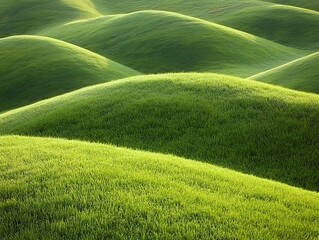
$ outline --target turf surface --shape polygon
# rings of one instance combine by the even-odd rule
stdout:
[[[1,239],[156,239],[253,239],[316,239],[319,235],[319,198],[318,194],[209,165],[170,156],[118,148],[112,146],[43,138],[1,137],[0,142],[0,219],[1,223],[0,232]]]
[[[135,77],[86,88],[69,94],[0,115],[0,134],[17,134],[60,137],[108,143],[134,148],[174,154],[185,157],[204,161],[264,177],[279,180],[294,185],[318,191],[319,181],[317,172],[319,148],[318,136],[319,100],[318,95],[301,93],[247,80],[212,74],[166,74]]]

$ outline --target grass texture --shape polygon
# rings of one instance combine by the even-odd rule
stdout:
[[[60,137],[108,143],[134,148],[173,154],[193,159],[200,160],[226,167],[318,191],[319,181],[317,172],[319,148],[318,136],[319,132],[319,96],[312,94],[301,93],[252,81],[212,74],[165,74],[129,78],[91,87],[0,115],[0,134],[17,134]]]
[[[60,39],[91,50],[144,73],[174,72],[189,71],[210,71],[226,73],[247,77],[287,62],[296,58],[304,53],[243,32],[238,31],[227,27],[176,13],[160,11],[142,11],[128,14],[121,14],[113,16],[102,17],[84,21],[77,21],[62,25],[39,33],[43,35]]]
[[[140,74],[138,72],[94,53],[76,46],[57,40],[45,37],[27,36],[15,36],[6,38],[0,39],[0,80],[0,111],[11,109],[33,103],[37,101],[51,97],[87,86],[112,80]]]
[[[249,78],[256,80],[276,85],[284,86],[285,87],[298,90],[307,92],[311,92],[319,94],[319,68],[318,70],[319,62],[319,52],[318,52],[302,58],[301,58],[286,64],[256,75]]]
[[[45,239],[277,239],[285,240],[319,239],[319,77],[318,73],[319,29],[319,0],[134,0],[0,0],[0,240]]]
[[[0,219],[1,223],[0,232],[1,239],[152,239],[308,239],[316,239],[319,235],[319,195],[315,193],[291,187],[283,184],[265,180],[217,167],[171,156],[124,149],[111,146],[63,140],[19,137],[0,137]]]

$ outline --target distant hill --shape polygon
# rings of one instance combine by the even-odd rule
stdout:
[[[0,0],[0,37],[4,37],[18,34],[19,35],[29,33],[34,33],[42,28],[50,26],[72,20],[100,16],[98,12],[90,7],[90,0],[65,0],[61,1],[43,0],[13,0],[15,1]]]
[[[0,112],[6,110],[30,104],[40,100],[55,96],[87,86],[112,80],[140,74],[138,72],[103,57],[97,54],[71,44],[50,38],[31,36],[14,36],[0,39]]]
[[[246,9],[244,9],[240,12],[234,12],[236,13],[226,15],[221,21],[221,23],[232,27],[285,45],[303,49],[319,49],[319,12],[309,10],[300,8],[282,5],[272,5]]]
[[[43,35],[61,39],[91,50],[144,73],[174,72],[189,71],[211,71],[232,74],[246,77],[279,65],[304,55],[303,52],[277,44],[255,36],[220,25],[175,13],[159,11],[142,11],[126,14],[103,17],[85,21],[78,21],[60,26],[41,33]]]
[[[319,52],[318,52],[302,58],[301,58],[286,64],[250,77],[252,79],[276,85],[284,86],[285,87],[298,90],[307,92],[311,92],[319,94]]]

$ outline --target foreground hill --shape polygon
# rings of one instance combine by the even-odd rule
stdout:
[[[1,238],[24,239],[103,239],[152,239],[156,238],[167,239],[234,239],[238,238],[287,239],[316,239],[319,235],[319,194],[314,193],[209,165],[170,156],[118,148],[112,146],[51,139],[16,137],[0,137],[0,177],[1,181],[0,204]]]
[[[87,86],[112,80],[139,74],[138,72],[84,49],[64,42],[49,38],[30,36],[17,36],[0,39],[0,112],[9,109],[33,103],[39,100],[51,97]]]
[[[285,87],[302,91],[311,92],[319,94],[319,68],[318,70],[319,62],[319,52],[307,56],[296,60],[289,63],[270,70],[250,77],[252,79]]]
[[[4,37],[19,34],[33,33],[45,27],[76,19],[95,17],[100,15],[93,7],[89,0],[65,0],[61,1],[43,0],[16,0],[12,1],[4,0],[0,0],[0,37]]]
[[[198,19],[175,13],[159,11],[143,11],[132,13],[98,18],[85,21],[79,21],[59,26],[39,34],[67,41],[103,55],[123,64],[145,73],[196,71],[209,71],[229,73],[239,76],[250,76],[264,70],[277,66],[295,58],[303,53],[246,33]]]
[[[306,94],[252,81],[214,74],[166,74],[134,77],[91,87],[0,115],[0,134],[21,134],[70,138],[109,143],[134,148],[174,154],[223,166],[264,177],[273,179],[314,190],[318,190],[319,177],[317,173],[319,146],[318,138],[319,132],[319,97],[314,94]]]

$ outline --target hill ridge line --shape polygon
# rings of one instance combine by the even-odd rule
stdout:
[[[311,57],[315,55],[319,54],[319,51],[317,51],[315,52],[302,57],[296,59],[288,62],[284,64],[278,66],[262,72],[258,73],[246,78],[247,79],[252,79],[252,81],[254,77],[258,77],[260,75],[271,72],[271,71],[276,70],[289,65],[297,62],[308,58],[309,57]]]

